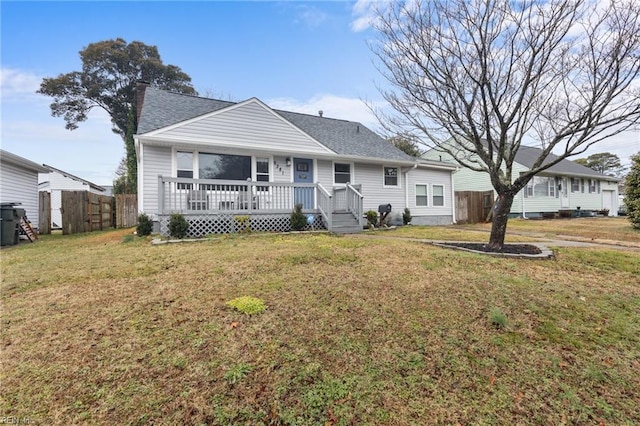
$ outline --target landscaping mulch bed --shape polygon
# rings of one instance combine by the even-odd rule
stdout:
[[[472,243],[466,242],[462,243],[458,242],[447,242],[445,246],[450,246],[468,249],[471,250],[489,253],[500,253],[520,255],[535,255],[543,253],[537,246],[526,244],[505,244],[501,250],[490,249],[487,244],[481,243]]]

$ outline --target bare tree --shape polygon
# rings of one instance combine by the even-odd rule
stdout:
[[[640,117],[640,4],[636,1],[611,0],[609,4],[593,1],[481,0],[415,1],[393,4],[380,11],[375,25],[380,39],[372,47],[380,62],[380,69],[393,88],[380,91],[394,111],[390,113],[380,113],[379,117],[389,133],[411,132],[428,147],[450,155],[463,167],[488,174],[497,195],[489,244],[490,249],[498,250],[503,247],[509,213],[515,196],[537,174],[568,157],[580,154],[599,141],[628,129]],[[516,153],[525,142],[543,151],[529,171],[513,177],[513,165]]]

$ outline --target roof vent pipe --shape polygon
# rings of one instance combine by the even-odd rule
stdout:
[[[318,113],[319,116],[322,117],[323,117],[323,110],[319,110]]]

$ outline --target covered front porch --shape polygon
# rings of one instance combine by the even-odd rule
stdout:
[[[348,184],[327,189],[318,183],[281,183],[267,182],[181,178],[158,176],[158,217],[161,234],[168,235],[168,223],[170,214],[181,213],[189,223],[189,236],[195,237],[215,233],[231,233],[239,231],[243,226],[240,216],[248,216],[251,230],[256,231],[285,232],[291,230],[290,216],[296,204],[302,205],[302,211],[308,218],[308,229],[325,229],[335,233],[358,232],[363,228],[363,199],[360,186]]]

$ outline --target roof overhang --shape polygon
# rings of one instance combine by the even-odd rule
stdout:
[[[50,171],[43,166],[34,162],[4,150],[0,150],[0,157],[1,161],[6,163],[15,165],[34,172],[41,173],[47,173]]]
[[[331,152],[323,153],[310,153],[302,150],[269,148],[269,150],[261,150],[252,148],[250,153],[258,155],[277,155],[321,159],[334,161],[339,160],[351,162],[360,162],[378,164],[394,164],[402,166],[412,166],[419,163],[416,161],[357,156],[349,155],[343,155]],[[195,141],[177,141],[172,139],[160,138],[143,134],[134,136],[137,145],[142,144],[153,146],[168,147],[187,150],[200,150],[212,147],[211,146]],[[221,153],[234,152],[238,153],[238,147],[230,145],[218,144],[214,148]],[[446,164],[440,164],[447,169],[455,169],[455,166],[452,167]],[[435,167],[430,163],[425,162],[424,167]]]
[[[539,173],[540,176],[558,176],[570,178],[581,178],[602,180],[615,182],[619,182],[623,180],[623,179],[615,177],[605,175],[601,175],[583,174],[577,173],[559,172],[551,170],[545,170]]]

